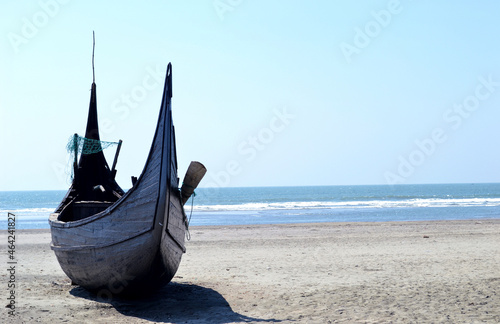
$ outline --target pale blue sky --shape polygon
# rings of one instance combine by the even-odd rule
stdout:
[[[2,2],[0,13],[0,190],[66,189],[69,184],[69,166],[65,145],[73,132],[84,133],[92,79],[91,61],[92,31],[96,32],[96,78],[101,140],[124,141],[118,164],[118,182],[125,189],[130,187],[130,175],[140,175],[148,153],[158,114],[165,71],[168,61],[173,63],[173,110],[176,129],[179,171],[182,178],[191,159],[203,162],[209,170],[202,186],[261,186],[479,182],[500,182],[500,22],[498,18],[500,3],[489,1],[313,1],[206,0],[202,1],[123,1],[119,4],[100,1],[41,0]],[[106,152],[110,164],[115,149]]]

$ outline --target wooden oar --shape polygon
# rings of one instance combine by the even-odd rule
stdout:
[[[183,182],[181,189],[181,201],[183,206],[191,196],[198,185],[204,176],[207,171],[203,164],[196,161],[192,161],[189,166],[185,176]]]

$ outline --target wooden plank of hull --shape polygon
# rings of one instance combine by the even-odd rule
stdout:
[[[99,289],[106,290],[113,294],[118,294],[124,292],[126,288],[139,285],[142,277],[146,274],[150,274],[151,268],[150,266],[153,262],[155,257],[156,245],[153,235],[149,232],[119,244],[100,248],[93,248],[74,250],[66,250],[63,248],[54,247],[54,251],[64,272],[75,283],[88,289],[95,290]],[[150,251],[153,253],[146,253]]]
[[[178,189],[177,164],[175,153],[175,137],[171,117],[171,110],[167,87],[172,86],[169,82],[169,65],[160,115],[152,146],[144,170],[135,186],[120,199],[104,211],[81,220],[66,222],[58,220],[59,213],[51,214],[49,221],[52,235],[52,247],[63,270],[74,282],[88,289],[108,291],[113,294],[134,290],[147,289],[161,282],[169,282],[178,268],[184,248],[185,216]]]
[[[148,291],[155,288],[160,284],[171,280],[178,268],[183,251],[180,247],[173,243],[168,246],[169,261],[161,265],[157,250],[158,246],[152,232],[150,232],[119,244],[96,249],[87,249],[66,251],[62,249],[53,249],[64,272],[74,283],[107,296],[124,293]]]
[[[185,252],[184,245],[186,226],[186,220],[183,207],[180,201],[180,191],[176,194],[172,194],[167,215],[165,214],[167,227],[164,232],[163,230],[160,250],[162,261],[165,266],[166,271],[164,275],[164,280],[167,282],[171,280],[175,274],[179,265],[181,259],[182,253],[172,253],[172,251],[180,251]]]

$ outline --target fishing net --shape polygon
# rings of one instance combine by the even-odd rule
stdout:
[[[88,155],[97,153],[102,151],[114,145],[118,145],[120,142],[110,142],[91,139],[80,136],[78,134],[74,134],[69,140],[66,148],[68,152],[71,156],[69,161],[76,163],[78,158],[78,154]],[[74,169],[70,167],[71,171],[71,181],[74,177]]]
[[[92,154],[97,153],[113,145],[118,145],[118,142],[110,142],[91,139],[80,136],[78,134],[74,134],[69,140],[66,148],[69,153],[72,154],[78,153],[83,154]]]

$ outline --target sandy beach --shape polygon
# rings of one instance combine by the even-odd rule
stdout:
[[[8,316],[9,308],[2,307],[4,313],[1,317],[15,323],[297,323],[500,323],[500,219],[495,220],[374,223],[333,223],[210,227],[194,227],[190,228],[191,240],[186,244],[187,252],[173,281],[153,295],[141,300],[103,299],[77,286],[73,286],[60,268],[50,246],[50,230],[16,230],[15,317]],[[7,304],[9,275],[7,253],[3,252],[5,270],[1,274],[3,302]],[[6,252],[7,233],[2,230],[0,238]]]

